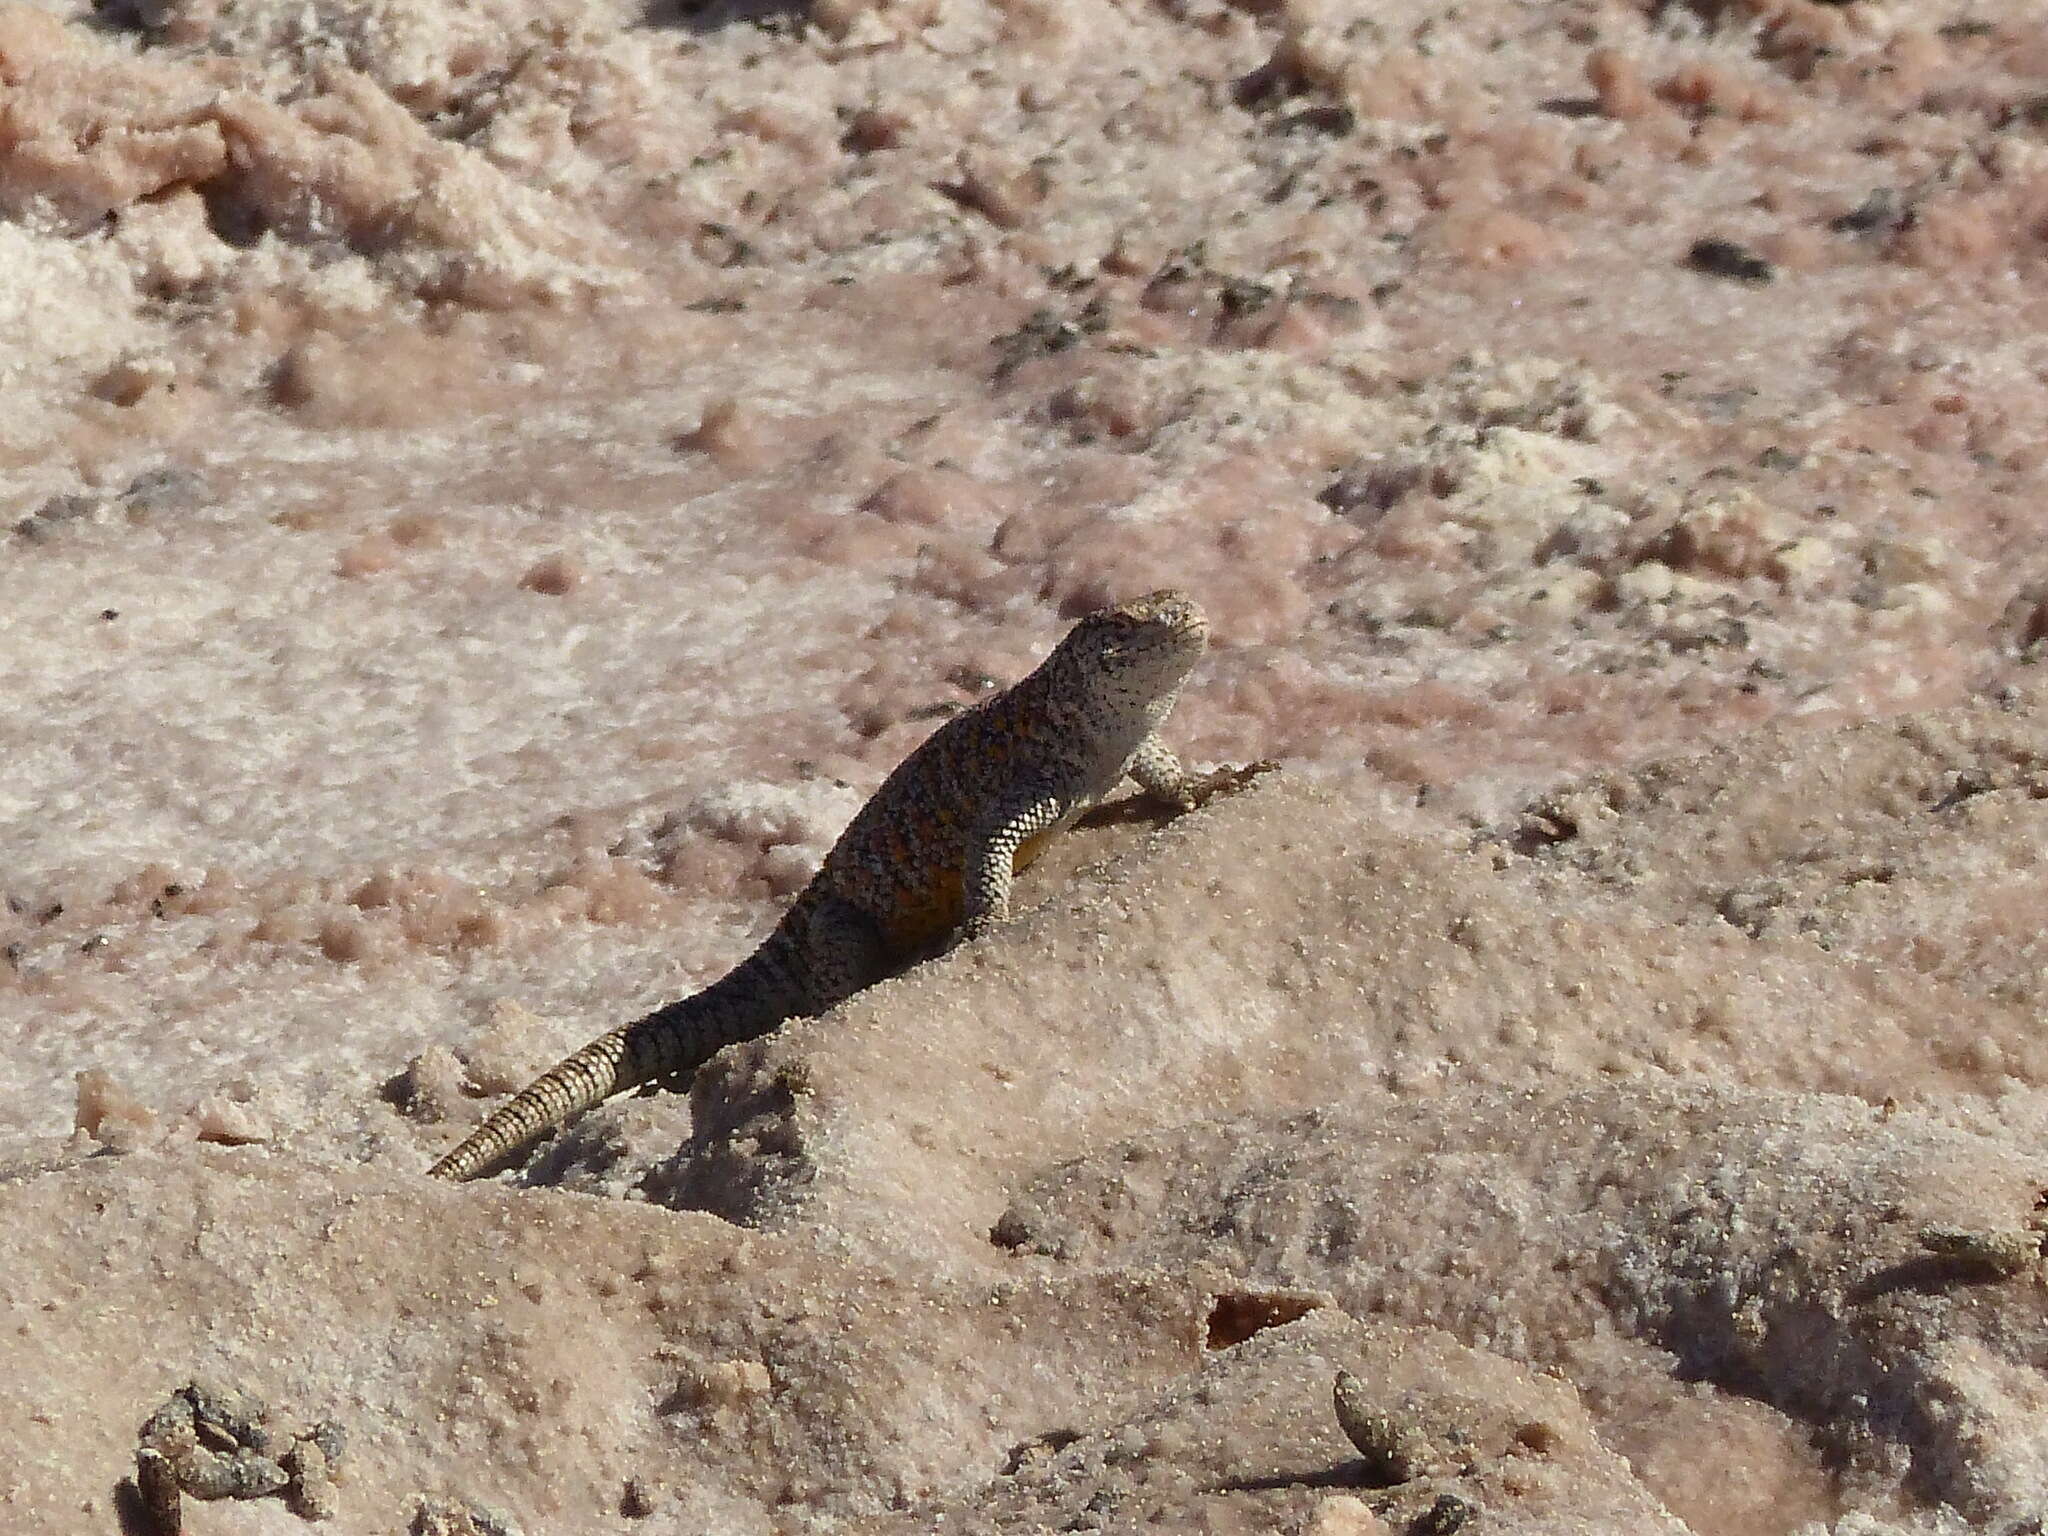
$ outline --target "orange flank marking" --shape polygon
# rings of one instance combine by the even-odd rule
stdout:
[[[960,924],[963,908],[963,885],[958,872],[936,877],[916,893],[905,893],[884,927],[884,938],[892,948],[904,951],[921,949],[950,935]]]

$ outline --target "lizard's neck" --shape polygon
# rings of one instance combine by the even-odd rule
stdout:
[[[1029,693],[1029,713],[1048,722],[1073,741],[1097,746],[1105,760],[1116,759],[1105,772],[1112,781],[1136,750],[1168,716],[1180,692],[1181,680],[1165,680],[1165,687],[1122,686],[1103,677],[1079,678],[1070,667],[1042,667],[1017,686]]]

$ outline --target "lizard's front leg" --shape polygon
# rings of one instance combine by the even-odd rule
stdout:
[[[1146,737],[1125,772],[1149,796],[1186,812],[1194,810],[1218,794],[1236,790],[1263,773],[1274,771],[1278,764],[1267,760],[1241,766],[1226,766],[1201,775],[1190,773],[1156,733]]]
[[[970,839],[962,875],[962,917],[958,941],[974,940],[1007,919],[1017,851],[1028,839],[1057,827],[1067,808],[1057,796],[1041,795],[1020,798],[1003,806],[985,820]]]

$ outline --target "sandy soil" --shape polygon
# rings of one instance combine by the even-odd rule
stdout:
[[[2028,0],[1123,0],[484,0],[0,0],[0,559],[7,563],[0,791],[0,1527],[22,1533],[145,1530],[135,1459],[143,1421],[195,1379],[263,1398],[278,1451],[323,1420],[347,1439],[326,1528],[344,1532],[979,1531],[1915,1533],[2028,1530],[2048,1503],[2044,960],[2048,430],[2048,22]],[[749,947],[886,770],[944,715],[1026,669],[1079,610],[1170,581],[1202,598],[1218,641],[1168,731],[1193,760],[1283,759],[1288,771],[1187,819],[1106,813],[1031,872],[1011,928],[713,1062],[692,1087],[595,1110],[495,1184],[429,1185],[426,1162],[562,1051],[717,974]],[[296,1532],[319,1509],[300,1485],[186,1508],[193,1532]]]

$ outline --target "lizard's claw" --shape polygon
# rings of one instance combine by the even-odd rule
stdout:
[[[1278,771],[1281,765],[1275,760],[1260,760],[1253,763],[1220,767],[1198,777],[1187,795],[1179,802],[1183,810],[1192,810],[1207,804],[1212,798],[1237,793],[1258,777]]]

